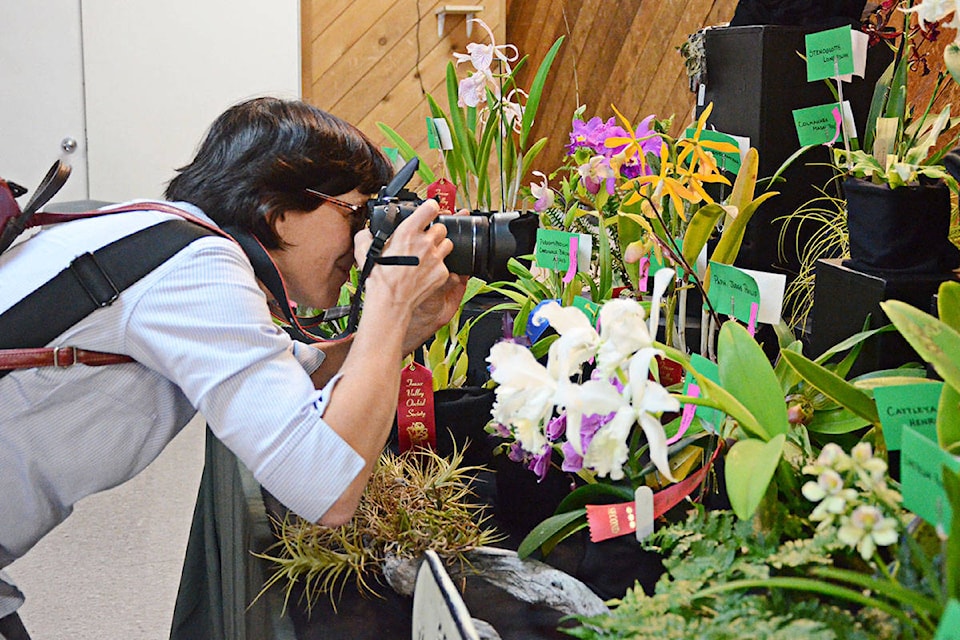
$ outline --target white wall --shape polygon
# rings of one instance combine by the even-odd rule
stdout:
[[[269,94],[295,98],[300,96],[300,41],[299,0],[0,0],[0,176],[33,189],[61,153],[60,140],[70,135],[80,143],[77,152],[67,157],[75,171],[56,201],[87,199],[118,201],[138,197],[159,197],[175,169],[190,160],[207,126],[226,107],[250,96]]]
[[[83,0],[81,4],[85,76],[90,198],[115,201],[138,197],[159,197],[175,169],[189,161],[209,123],[228,106],[250,96],[266,94],[297,98],[300,94],[299,0]]]

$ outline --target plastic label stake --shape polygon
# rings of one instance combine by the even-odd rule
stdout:
[[[747,329],[751,337],[755,336],[758,315],[759,311],[759,304],[756,302],[752,302],[750,308],[750,312]]]
[[[665,444],[670,445],[680,440],[689,428],[693,418],[697,409],[697,405],[688,402],[684,407],[681,419],[681,424],[677,434],[667,440]],[[690,383],[686,391],[686,395],[693,397],[699,397],[700,390],[698,385]]]
[[[578,235],[572,235],[569,239],[569,262],[567,271],[562,280],[565,284],[569,284],[573,279],[577,271],[578,243]]]
[[[635,492],[635,508],[636,538],[638,542],[642,541],[654,532],[654,499],[652,489],[647,486],[639,486]]]

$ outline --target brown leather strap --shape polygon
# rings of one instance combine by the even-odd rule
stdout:
[[[75,364],[83,364],[89,366],[99,366],[132,362],[133,358],[125,355],[85,350],[69,346],[65,347],[10,349],[0,350],[0,370],[9,370],[53,366],[63,368],[69,367]]]

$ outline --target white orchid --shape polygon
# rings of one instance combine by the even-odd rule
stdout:
[[[554,191],[549,187],[547,176],[539,171],[532,171],[533,175],[541,178],[541,183],[531,183],[530,188],[531,194],[535,201],[533,208],[538,213],[542,212],[553,206],[555,198]]]
[[[500,92],[498,84],[491,69],[494,60],[500,61],[501,72],[508,76],[511,72],[511,63],[516,61],[520,57],[517,49],[513,44],[497,45],[492,31],[484,21],[474,18],[469,21],[478,24],[486,31],[489,37],[490,43],[486,44],[471,42],[466,47],[467,53],[453,53],[457,65],[467,61],[473,65],[475,72],[459,83],[458,101],[459,107],[468,106],[475,107],[486,100],[485,88],[489,85],[495,96],[500,100]]]
[[[954,19],[948,23],[942,25],[948,28],[960,28],[960,7],[957,0],[924,0],[910,8],[900,10],[906,13],[916,13],[919,19],[922,28],[926,29],[926,24],[942,21],[949,13],[954,13]]]
[[[557,382],[535,358],[527,348],[511,342],[501,342],[494,345],[487,360],[492,366],[491,377],[498,385],[492,416],[496,421],[514,429],[517,438],[524,450],[533,453],[539,453],[547,442],[543,430],[543,423],[552,415],[557,387]]]
[[[512,435],[526,452],[537,457],[560,436],[546,436],[546,426],[556,410],[564,417],[566,443],[582,460],[582,466],[612,480],[624,478],[624,466],[630,458],[630,435],[638,424],[646,436],[651,460],[663,477],[675,482],[670,469],[665,434],[659,417],[665,412],[679,411],[680,403],[663,387],[648,378],[652,360],[663,353],[653,348],[643,309],[635,300],[618,299],[606,302],[600,309],[601,333],[596,331],[585,314],[576,307],[561,307],[556,301],[545,304],[534,314],[533,323],[540,324],[545,320],[560,335],[550,346],[546,367],[541,365],[525,347],[507,342],[495,344],[488,359],[492,366],[491,376],[498,385],[492,414],[494,419],[509,428]],[[596,356],[598,367],[592,379],[580,382],[574,377],[582,373],[583,365]],[[583,426],[588,420],[591,426],[587,432]]]
[[[534,321],[539,324],[539,319],[545,319],[560,336],[550,347],[547,368],[548,372],[556,379],[567,378],[579,372],[583,364],[594,357],[600,345],[600,337],[584,313],[575,307],[561,307],[557,302],[550,302],[542,307],[535,315]]]
[[[600,336],[600,346],[597,352],[597,360],[598,368],[604,377],[609,377],[640,349],[652,346],[653,342],[645,323],[645,311],[637,301],[630,299],[613,299],[603,305],[599,313]]]
[[[861,505],[856,508],[849,517],[845,517],[838,531],[837,536],[840,541],[849,546],[857,549],[864,560],[870,560],[878,546],[888,546],[893,544],[899,539],[898,524],[894,518],[888,517],[877,507],[868,505]]]

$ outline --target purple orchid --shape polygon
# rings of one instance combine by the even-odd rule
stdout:
[[[546,476],[549,469],[552,455],[552,447],[548,444],[543,447],[540,454],[532,456],[527,468],[538,476],[538,482],[542,481]]]

